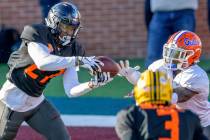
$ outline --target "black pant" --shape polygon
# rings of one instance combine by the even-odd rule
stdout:
[[[204,135],[209,139],[207,140],[210,140],[210,125],[208,126],[203,128]]]
[[[46,100],[44,100],[40,105],[33,109],[29,111],[25,112],[19,112],[13,111],[7,107],[4,103],[0,102],[0,140],[13,140],[16,136],[18,130],[20,126],[24,121],[31,127],[36,131],[44,136],[49,140],[67,140],[71,139],[66,128],[62,120],[61,119],[59,114],[57,110]]]

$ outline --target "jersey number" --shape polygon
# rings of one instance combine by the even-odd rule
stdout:
[[[32,79],[36,79],[40,76],[39,75],[33,72],[36,70],[37,70],[37,66],[34,64],[28,67],[24,70],[26,74],[32,78]],[[52,78],[60,75],[64,73],[65,70],[60,70],[59,72],[49,75],[47,75],[39,81],[41,84],[45,84],[48,80]]]
[[[171,116],[171,120],[167,121],[166,120],[164,125],[166,130],[170,130],[171,132],[171,136],[170,138],[162,137],[158,139],[161,140],[179,140],[179,118],[178,113],[177,111],[172,109],[168,110],[158,109],[157,111],[157,115],[160,116]]]

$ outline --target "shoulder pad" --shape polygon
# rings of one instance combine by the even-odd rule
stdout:
[[[45,45],[46,41],[45,41],[46,39],[44,38],[47,38],[47,33],[49,33],[49,31],[47,27],[47,26],[39,24],[35,25],[29,25],[25,26],[23,31],[21,35],[21,38],[26,40],[29,41],[44,43]]]

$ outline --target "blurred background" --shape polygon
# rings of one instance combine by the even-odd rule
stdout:
[[[145,13],[146,1],[144,0],[71,0],[77,6],[81,13],[82,17],[82,25],[83,27],[79,34],[79,39],[86,49],[88,55],[104,55],[112,57],[117,61],[121,59],[129,59],[131,63],[131,66],[140,65],[142,72],[145,68],[145,59],[147,56],[147,50],[148,30],[146,24],[146,15],[149,13]],[[47,98],[52,101],[61,113],[64,120],[69,129],[73,139],[80,140],[89,138],[91,140],[98,139],[103,140],[107,139],[114,140],[118,139],[117,138],[114,131],[115,114],[121,109],[135,102],[131,99],[124,98],[133,88],[126,80],[120,77],[116,77],[111,83],[104,87],[99,88],[88,94],[82,97],[70,99],[65,96],[62,85],[62,78],[59,77],[52,80],[45,91]],[[13,51],[17,49],[20,42],[19,35],[25,25],[43,22],[48,9],[55,3],[59,2],[59,0],[0,0],[0,83],[0,87],[4,82],[6,73],[8,69],[6,64],[9,54]],[[198,7],[195,11],[195,31],[201,38],[203,45],[202,57],[199,65],[209,72],[210,68],[209,60],[210,58],[210,35],[208,21],[208,0],[200,0],[198,3]],[[30,136],[30,140],[42,140],[43,138],[34,131],[24,125],[20,130],[17,137],[17,140],[28,140]],[[81,69],[79,76],[81,82],[89,80],[90,77],[85,70]],[[95,123],[87,123],[90,116],[102,117]],[[105,119],[101,118],[105,116]]]
[[[81,41],[85,46],[87,50],[88,54],[103,55],[108,55],[116,58],[120,57],[139,58],[145,58],[147,53],[146,54],[147,42],[147,32],[145,24],[144,15],[144,0],[114,0],[110,1],[104,0],[72,0],[78,7],[81,13],[83,22],[83,30],[79,33]],[[41,8],[40,7],[39,0],[0,0],[0,24],[5,26],[14,28],[21,32],[25,24],[40,23],[42,20]],[[199,6],[196,12],[196,33],[201,37],[203,44],[203,57],[207,58],[210,53],[210,46],[209,37],[210,37],[208,25],[207,14],[207,0],[199,0]]]

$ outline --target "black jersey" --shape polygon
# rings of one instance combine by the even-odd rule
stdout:
[[[202,130],[200,123],[200,121],[198,117],[190,111],[181,111],[172,106],[166,106],[168,107],[162,106],[143,106],[139,107],[137,106],[133,106],[129,108],[118,113],[117,118],[116,131],[121,140],[177,140],[207,140],[205,136],[203,135]]]
[[[22,42],[20,48],[16,51],[12,53],[9,59],[8,64],[10,69],[6,77],[20,89],[24,91],[27,94],[31,96],[37,97],[41,95],[48,82],[54,77],[63,74],[65,70],[64,69],[55,71],[45,71],[39,70],[32,59],[28,53],[27,45],[30,41],[31,42],[41,43],[47,46],[51,53],[52,54],[60,56],[83,56],[85,52],[81,45],[76,41],[73,41],[72,45],[62,47],[61,49],[58,49],[55,37],[51,32],[49,28],[46,26],[42,24],[35,24],[37,25],[25,26],[23,31],[21,35]]]

